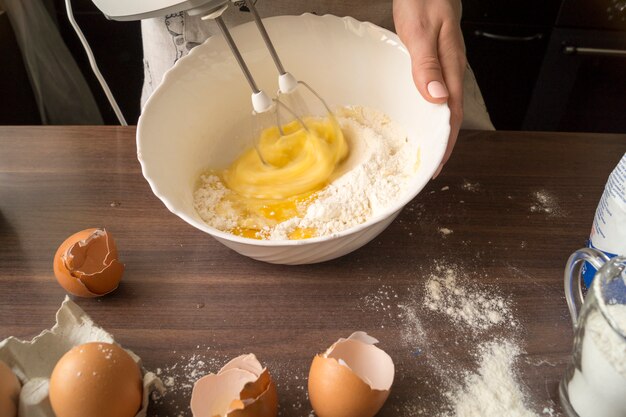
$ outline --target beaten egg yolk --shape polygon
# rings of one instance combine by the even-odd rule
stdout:
[[[282,135],[278,126],[267,128],[261,134],[256,147],[247,150],[224,171],[220,175],[226,187],[234,192],[224,197],[238,215],[239,223],[230,233],[245,237],[260,239],[266,238],[269,228],[281,222],[303,215],[309,204],[315,200],[317,192],[327,185],[338,164],[345,159],[348,153],[348,145],[336,121],[333,117],[321,118],[308,117],[303,119],[304,126],[296,120],[282,126]],[[289,235],[289,239],[304,239],[316,236],[315,228],[297,228]]]

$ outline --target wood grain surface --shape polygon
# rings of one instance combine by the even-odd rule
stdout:
[[[90,227],[106,227],[115,237],[126,272],[120,288],[108,297],[74,300],[100,325],[113,334],[119,343],[142,356],[146,369],[159,371],[170,392],[150,405],[149,416],[189,416],[190,383],[205,373],[218,370],[229,358],[252,351],[268,366],[278,385],[282,416],[310,416],[306,387],[309,364],[315,354],[357,329],[373,334],[396,362],[396,382],[380,416],[437,416],[450,405],[443,394],[455,387],[463,371],[476,372],[476,352],[481,343],[500,338],[515,341],[525,352],[516,360],[515,373],[526,395],[527,406],[542,416],[545,408],[559,415],[557,386],[569,359],[573,335],[562,289],[563,267],[570,253],[583,246],[589,234],[594,212],[608,175],[626,150],[626,135],[511,132],[462,132],[453,156],[441,175],[419,194],[384,233],[363,248],[345,257],[322,264],[292,267],[266,264],[240,256],[171,214],[152,193],[137,163],[133,127],[0,127],[0,340],[11,335],[29,339],[54,323],[54,314],[66,294],[52,276],[52,257],[58,245],[73,232]],[[478,333],[422,306],[425,282],[438,266],[456,265],[474,286],[509,299],[517,326],[506,323]],[[537,192],[552,197],[548,213],[537,199]]]

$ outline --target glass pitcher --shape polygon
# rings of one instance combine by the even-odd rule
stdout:
[[[573,354],[573,358],[559,387],[560,400],[566,414],[570,417],[626,417],[626,257],[616,257],[610,260],[604,253],[594,249],[585,248],[577,251],[569,258],[565,272],[565,293],[575,332]],[[581,266],[584,261],[590,262],[598,271],[584,299],[580,273]]]

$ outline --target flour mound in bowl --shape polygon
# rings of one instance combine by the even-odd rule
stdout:
[[[279,221],[272,210],[263,217],[239,206],[233,192],[226,186],[218,173],[210,171],[200,176],[194,195],[194,207],[202,219],[210,226],[222,231],[256,239],[273,240],[290,240],[331,235],[361,224],[390,207],[407,192],[409,181],[417,170],[419,162],[417,145],[411,145],[401,127],[380,111],[360,106],[351,106],[338,109],[335,114],[349,148],[349,155],[336,168],[326,186],[315,192],[290,200],[291,214],[288,218],[281,217]],[[241,230],[255,230],[244,235]]]

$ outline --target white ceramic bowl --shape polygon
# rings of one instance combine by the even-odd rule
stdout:
[[[299,79],[305,80],[316,89],[331,107],[346,105],[360,105],[380,110],[404,128],[410,141],[420,147],[421,161],[405,195],[399,195],[386,211],[378,214],[363,224],[330,236],[294,241],[263,241],[239,237],[213,228],[204,223],[193,207],[193,192],[199,174],[208,168],[225,168],[250,142],[248,123],[251,117],[250,89],[221,35],[212,37],[178,62],[166,75],[162,83],[147,102],[138,123],[137,138],[138,156],[144,175],[156,196],[175,214],[191,225],[211,235],[228,247],[246,256],[267,262],[283,264],[301,264],[321,262],[342,256],[364,245],[384,230],[395,218],[403,207],[417,195],[429,181],[442,159],[449,134],[449,111],[446,105],[433,105],[423,100],[413,84],[408,53],[395,34],[372,24],[330,15],[320,16],[305,14],[301,16],[281,16],[263,20],[286,69]],[[277,72],[253,22],[232,29],[232,34],[260,87],[270,94],[277,90]]]

